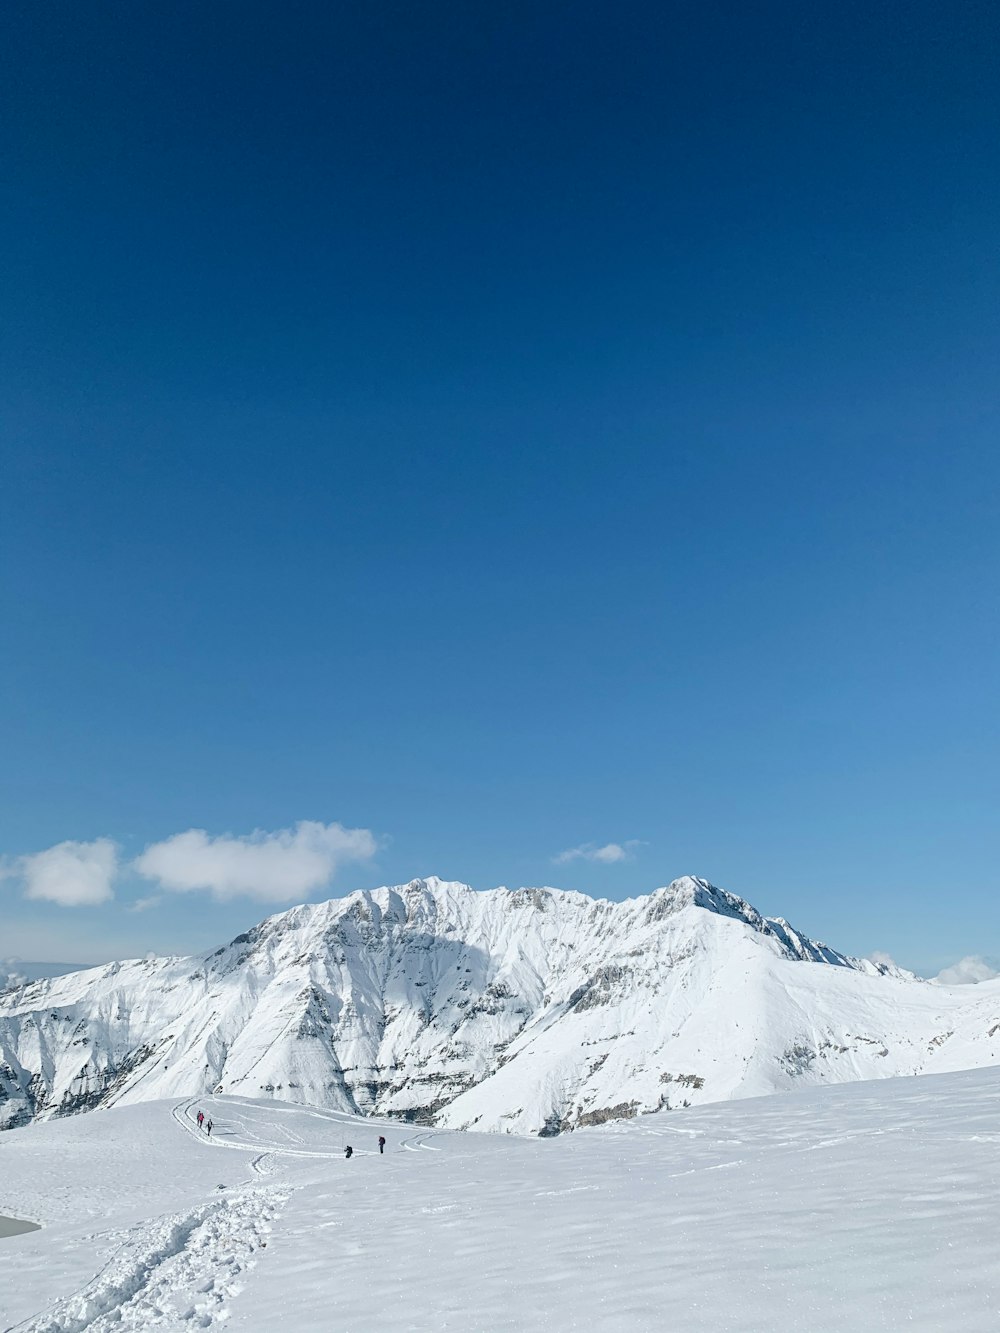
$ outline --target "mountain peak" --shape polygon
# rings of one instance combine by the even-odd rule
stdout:
[[[674,880],[667,886],[655,891],[654,895],[668,898],[679,906],[692,905],[720,915],[741,919],[756,926],[764,920],[752,905],[738,896],[716,886],[702,877],[686,875]]]

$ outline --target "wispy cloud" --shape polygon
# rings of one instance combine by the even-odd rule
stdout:
[[[941,971],[934,979],[942,984],[949,985],[973,984],[993,979],[1000,976],[1000,972],[980,956],[968,956]]]
[[[645,845],[642,840],[633,839],[620,843],[609,843],[602,845],[595,843],[587,843],[566,850],[552,858],[555,864],[563,864],[579,860],[608,864],[612,864],[632,859],[636,848]]]
[[[270,832],[258,830],[248,836],[223,835],[211,838],[205,830],[192,829],[151,845],[133,863],[133,868],[142,876],[158,883],[161,889],[173,892],[207,891],[220,901],[245,896],[261,901],[286,902],[301,898],[329,883],[342,862],[369,860],[378,848],[375,837],[368,829],[348,829],[337,823],[324,824],[317,821],[301,821],[292,828]]]
[[[127,906],[127,911],[134,913],[140,913],[151,909],[162,903],[163,899],[162,894],[155,894],[142,897],[137,899]]]
[[[118,847],[110,838],[99,838],[91,842],[64,841],[44,851],[15,858],[5,869],[4,876],[22,879],[26,898],[53,902],[61,906],[73,907],[98,905],[113,899],[113,882],[118,872]]]

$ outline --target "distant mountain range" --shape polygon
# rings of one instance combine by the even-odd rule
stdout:
[[[955,989],[924,982],[899,969],[840,954],[703,880],[687,877],[645,896],[615,903],[554,889],[488,890],[430,879],[298,907],[271,917],[213,952],[188,958],[147,958],[31,981],[0,992],[0,1127],[117,1103],[216,1092],[267,1097],[456,1128],[550,1135],[587,1125],[722,1099],[760,1095],[801,1086],[979,1066],[1000,1062],[1000,981]]]

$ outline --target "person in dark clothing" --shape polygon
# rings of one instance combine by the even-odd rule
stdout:
[[[384,1136],[379,1136],[378,1141],[379,1149],[379,1153],[383,1155],[386,1140]]]
[[[353,1148],[348,1144],[345,1149],[345,1158],[350,1159],[353,1153]]]
[[[211,1119],[208,1119],[205,1124],[205,1128],[208,1135],[210,1136],[212,1132],[213,1127],[213,1123]]]

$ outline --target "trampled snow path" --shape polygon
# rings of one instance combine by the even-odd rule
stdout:
[[[359,1130],[358,1119],[320,1110],[274,1104],[262,1116],[260,1103],[234,1098],[219,1104],[188,1097],[169,1107],[170,1119],[192,1139],[197,1151],[208,1150],[213,1167],[217,1148],[242,1154],[240,1162],[257,1186],[216,1185],[218,1197],[187,1211],[163,1215],[138,1223],[123,1235],[107,1233],[115,1248],[97,1273],[75,1292],[53,1302],[43,1311],[6,1327],[3,1333],[100,1333],[151,1328],[207,1328],[231,1315],[229,1302],[240,1290],[244,1276],[264,1248],[272,1221],[289,1195],[288,1188],[267,1188],[261,1183],[279,1170],[282,1159],[342,1160],[349,1129]],[[397,1148],[435,1151],[426,1142],[431,1132],[400,1133],[398,1125],[387,1126]],[[212,1136],[199,1127],[195,1116],[202,1106],[216,1119]],[[379,1125],[365,1121],[364,1132],[369,1138]],[[373,1149],[357,1148],[358,1156],[376,1155]]]
[[[56,1302],[42,1314],[13,1326],[17,1333],[102,1333],[155,1328],[207,1328],[229,1315],[228,1302],[240,1291],[242,1274],[251,1266],[258,1251],[264,1248],[280,1195],[250,1189],[182,1214],[158,1218],[136,1228],[83,1290]]]
[[[265,1186],[270,1152],[232,1158],[235,1172],[217,1170],[223,1159],[205,1134],[179,1160],[168,1143],[150,1142],[148,1135],[155,1122],[140,1126],[141,1134],[114,1134],[114,1117],[99,1117],[89,1135],[75,1121],[54,1155],[38,1154],[44,1163],[38,1188],[44,1194],[46,1169],[62,1181],[76,1164],[77,1183],[98,1197],[88,1200],[73,1196],[65,1201],[84,1215],[100,1214],[102,1202],[113,1215],[136,1202],[136,1194],[147,1194],[146,1209],[175,1193],[199,1195],[203,1201],[179,1211],[154,1212],[124,1228],[77,1233],[70,1246],[71,1272],[79,1272],[79,1261],[89,1255],[101,1264],[94,1273],[35,1313],[7,1325],[0,1309],[0,1324],[6,1333],[106,1333],[115,1330],[208,1328],[229,1317],[230,1303],[265,1245],[271,1225],[288,1196],[288,1188]],[[197,1126],[184,1120],[187,1102],[168,1108],[172,1119],[196,1138]],[[80,1163],[82,1145],[92,1149],[91,1160]],[[164,1180],[163,1169],[167,1161],[176,1175]],[[211,1169],[214,1186],[206,1184],[206,1168]],[[162,1106],[157,1107],[162,1140]],[[256,1184],[243,1183],[247,1174]],[[31,1278],[31,1264],[23,1276]]]

